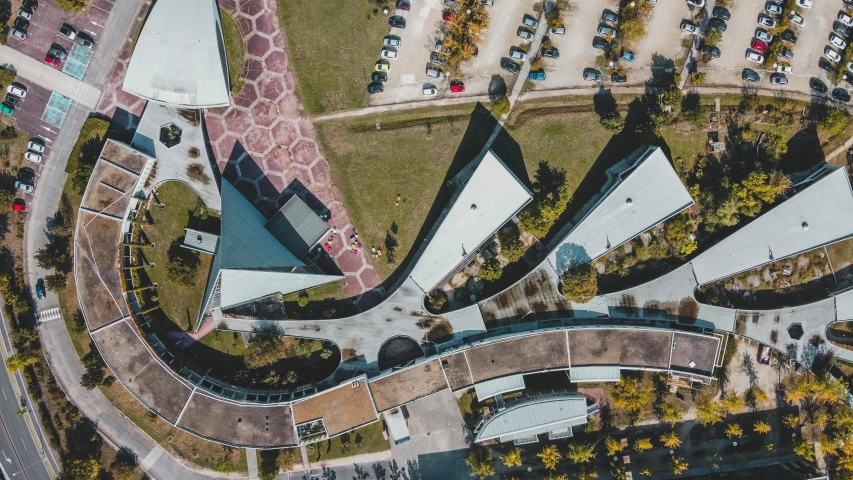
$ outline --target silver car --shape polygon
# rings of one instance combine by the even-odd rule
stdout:
[[[383,46],[390,47],[400,47],[401,45],[401,40],[399,37],[393,36],[386,36],[383,40]]]
[[[526,28],[524,27],[519,27],[517,31],[517,36],[525,40],[533,40],[534,36],[534,34]]]
[[[755,31],[755,37],[769,44],[773,40],[774,36],[770,34],[766,31],[764,29],[758,28]]]

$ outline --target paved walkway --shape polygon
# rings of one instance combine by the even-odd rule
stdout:
[[[346,277],[345,291],[348,297],[354,297],[378,286],[381,281],[363,251],[354,256],[344,241],[354,232],[354,226],[345,209],[342,196],[332,182],[329,165],[319,150],[312,122],[303,114],[303,107],[295,92],[294,74],[289,70],[284,38],[279,27],[275,0],[221,0],[219,6],[232,15],[240,29],[247,47],[247,62],[243,88],[233,99],[232,107],[209,110],[206,115],[206,126],[214,153],[224,177],[228,179],[264,213],[270,215],[278,207],[282,193],[308,194],[310,205],[315,208],[327,208],[331,216],[329,224],[339,230],[331,252]],[[317,202],[312,202],[310,196],[316,197]]]
[[[23,77],[49,90],[53,91],[73,100],[86,107],[91,108],[95,107],[101,95],[101,90],[85,83],[5,45],[0,45],[0,64],[10,67]]]

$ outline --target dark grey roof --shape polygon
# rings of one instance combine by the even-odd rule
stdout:
[[[300,198],[294,194],[281,208],[266,225],[268,231],[297,258],[302,257],[313,246],[325,236],[329,229],[328,225]]]

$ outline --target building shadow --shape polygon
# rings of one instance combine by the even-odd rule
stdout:
[[[269,219],[276,212],[283,190],[279,190],[268,178],[263,169],[241,143],[237,141],[228,157],[228,162],[222,172],[222,177],[227,180],[251,202]]]

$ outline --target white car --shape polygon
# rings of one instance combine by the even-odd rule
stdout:
[[[694,35],[698,33],[698,26],[689,21],[685,20],[680,23],[680,28],[682,32],[689,33]]]
[[[34,189],[34,185],[21,181],[16,181],[15,184],[15,188],[25,193],[32,193]]]
[[[791,18],[791,22],[799,26],[800,27],[804,27],[806,23],[804,17],[796,13],[792,13]]]
[[[42,140],[34,138],[34,139],[29,140],[28,145],[28,149],[39,153],[43,153],[45,149],[45,146]]]
[[[761,15],[758,20],[758,23],[763,26],[769,28],[774,28],[777,24],[777,23],[774,19],[770,17],[765,15]]]
[[[779,15],[782,14],[782,7],[778,5],[771,3],[768,2],[765,6],[765,10],[770,13]]]
[[[810,9],[811,9],[812,5],[812,1],[810,0],[797,0],[797,5],[803,8]]]
[[[770,34],[766,31],[758,27],[755,31],[755,37],[769,44],[773,40],[774,36]]]
[[[389,47],[388,47],[381,49],[381,57],[391,59],[395,59],[399,56],[397,50]]]
[[[762,64],[764,61],[764,57],[760,53],[753,51],[748,51],[746,54],[746,59],[754,63],[758,64]]]
[[[828,59],[834,63],[837,63],[841,61],[841,57],[839,53],[834,50],[830,47],[826,45],[824,52],[824,56]]]
[[[401,39],[397,37],[391,36],[386,36],[383,40],[383,45],[387,47],[400,47],[401,45]]]
[[[526,52],[523,51],[518,49],[513,49],[510,53],[510,58],[521,61],[523,62],[527,60],[527,56]]]
[[[783,66],[781,65],[776,67],[776,72],[788,74],[792,73],[792,68],[789,66]]]
[[[42,159],[42,154],[34,151],[27,151],[25,154],[25,159],[32,162],[37,163],[41,163]]]
[[[841,37],[834,33],[830,33],[829,40],[831,44],[841,49],[845,49],[847,45],[847,42]]]
[[[21,84],[15,83],[11,83],[7,88],[7,93],[14,95],[21,98],[25,98],[27,94],[27,88]]]
[[[426,96],[436,96],[437,94],[437,89],[436,87],[429,84],[425,84],[423,88],[423,95]]]
[[[842,11],[837,15],[837,20],[843,24],[849,27],[853,27],[853,18],[849,15]]]

